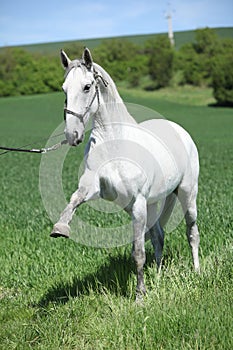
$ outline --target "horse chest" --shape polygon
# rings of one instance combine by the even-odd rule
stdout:
[[[130,171],[128,163],[127,168],[121,163],[110,167],[106,167],[101,171],[99,179],[100,193],[100,197],[106,200],[113,201],[120,206],[125,207],[131,200],[137,196],[138,192],[142,189],[145,184],[146,180],[138,173],[138,169],[133,169],[136,171]]]

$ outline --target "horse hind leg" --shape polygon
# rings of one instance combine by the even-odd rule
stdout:
[[[154,250],[155,258],[157,266],[158,272],[160,269],[161,265],[162,255],[164,243],[164,232],[162,228],[158,219],[157,206],[157,204],[153,204],[148,206],[147,211],[147,226],[148,230],[147,235],[149,239],[150,237]]]
[[[162,228],[164,228],[168,221],[171,216],[173,210],[177,199],[176,191],[167,196],[160,216],[159,219],[160,224]]]
[[[156,204],[149,206],[148,211],[148,224],[150,228],[149,233],[153,247],[154,247],[155,257],[156,262],[158,271],[160,271],[161,265],[162,257],[164,242],[164,227],[167,223],[170,217],[176,202],[177,197],[175,193],[171,193],[166,199],[161,213],[158,219],[158,213],[156,213],[157,206]]]
[[[200,238],[197,223],[196,224],[197,218],[197,208],[196,204],[197,194],[197,186],[198,185],[194,186],[191,192],[186,191],[181,188],[179,188],[178,193],[178,197],[181,203],[185,217],[186,225],[186,232],[188,241],[191,249],[194,267],[195,271],[199,272],[200,270],[199,259],[199,252],[198,254],[199,248]]]
[[[160,224],[158,220],[154,225],[149,231],[151,239],[151,242],[154,248],[155,258],[158,272],[160,271],[161,267],[162,257],[164,242],[164,233],[163,229]]]
[[[145,243],[146,220],[147,216],[146,207],[146,201],[144,197],[138,196],[133,206],[132,211],[132,215],[134,234],[133,249],[132,254],[135,261],[137,272],[137,278],[136,297],[136,301],[140,302],[142,300],[143,296],[146,292],[146,288],[145,288],[143,268],[146,259],[145,254],[145,248],[144,241]]]
[[[191,248],[192,255],[194,267],[195,271],[200,272],[199,255],[198,251],[199,251],[200,236],[199,235],[198,227],[196,223],[196,213],[195,215],[196,208],[194,211],[190,207],[185,215],[186,222],[187,228],[187,236],[189,244]]]

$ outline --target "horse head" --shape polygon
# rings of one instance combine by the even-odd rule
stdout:
[[[71,61],[65,52],[61,49],[61,61],[66,72],[65,75],[65,80],[62,87],[66,97],[64,112],[64,118],[66,123],[65,132],[67,140],[71,146],[76,146],[84,140],[85,128],[90,117],[97,113],[99,107],[100,99],[98,87],[98,75],[93,66],[93,62],[91,54],[89,50],[85,47],[82,58],[83,59]]]

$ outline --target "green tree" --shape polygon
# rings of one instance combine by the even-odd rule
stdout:
[[[58,58],[33,54],[17,48],[7,48],[1,52],[0,57],[0,96],[20,95],[24,95],[40,93],[45,93],[51,91],[55,91],[59,90],[62,82],[62,69]]]
[[[208,28],[201,29],[197,29],[195,33],[195,41],[193,44],[193,46],[197,54],[203,54],[208,57],[212,57],[217,51],[219,46],[219,39],[215,31],[214,30],[207,27]]]
[[[136,45],[129,41],[125,39],[108,39],[110,40],[103,41],[98,47],[93,50],[94,61],[104,67],[109,74],[111,75],[114,80],[127,80],[128,74],[130,71],[130,67],[132,67],[132,61],[140,55],[140,48]]]
[[[160,36],[156,38],[148,40],[145,45],[145,51],[148,57],[148,71],[151,78],[154,83],[154,88],[159,88],[168,86],[172,77],[173,71],[173,66],[174,52],[172,47],[171,47],[169,39],[165,36]]]
[[[222,53],[216,56],[213,61],[212,76],[212,80],[213,94],[219,105],[226,105],[233,106],[233,39],[231,45]]]
[[[176,69],[182,71],[182,77],[183,75],[182,83],[185,84],[189,84],[197,86],[203,85],[205,81],[206,77],[205,76],[205,70],[204,63],[202,60],[201,56],[196,51],[192,43],[189,43],[182,46],[178,53],[176,53]]]
[[[212,78],[212,60],[215,56],[221,49],[221,44],[214,30],[207,28],[196,30],[195,37],[195,42],[186,44],[182,46],[177,55],[179,61],[178,65],[178,69],[182,70],[183,74],[183,83],[191,84],[198,86],[204,85],[211,86]]]
[[[85,45],[79,42],[75,43],[71,42],[73,43],[71,43],[67,45],[63,48],[62,48],[68,55],[71,59],[78,58],[79,60],[82,56],[83,50],[85,46]]]
[[[148,59],[145,55],[141,54],[139,54],[129,60],[127,63],[127,73],[126,77],[128,82],[129,82],[130,87],[138,87],[140,84],[142,77],[146,76],[148,73]]]

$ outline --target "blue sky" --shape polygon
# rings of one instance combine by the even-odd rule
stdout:
[[[155,33],[167,32],[167,22],[165,18],[165,13],[168,8],[168,2],[164,0],[110,0],[106,1],[102,0],[36,0],[1,0],[0,11],[0,46],[59,41],[76,40],[80,40],[90,38],[107,37],[125,35]],[[170,7],[173,14],[173,27],[174,31],[178,31],[201,28],[206,26],[213,27],[220,27],[233,26],[233,0],[173,0]]]

